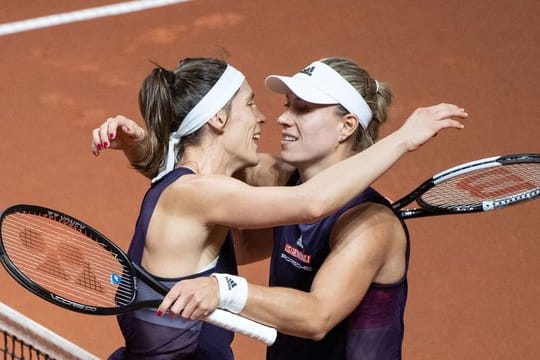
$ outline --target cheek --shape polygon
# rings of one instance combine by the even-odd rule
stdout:
[[[246,137],[252,127],[252,123],[249,117],[247,116],[239,116],[234,119],[230,130],[232,130],[234,138],[242,138]]]
[[[337,137],[335,133],[335,128],[328,126],[320,126],[316,127],[303,129],[301,137],[303,144],[311,148],[329,149],[335,147],[337,144]]]
[[[336,144],[331,138],[319,136],[319,137],[313,139],[304,143],[304,150],[305,150],[314,156],[318,156],[325,155],[331,152],[336,148]]]

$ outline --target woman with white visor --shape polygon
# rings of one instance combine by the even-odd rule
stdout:
[[[171,146],[178,146],[172,170],[153,183],[143,202],[130,254],[141,261],[143,266],[170,286],[177,282],[156,313],[133,318],[160,326],[186,329],[188,321],[161,315],[168,311],[186,318],[199,319],[215,308],[219,301],[220,306],[277,327],[283,333],[324,341],[318,342],[281,335],[269,354],[272,359],[334,359],[332,352],[344,356],[343,321],[358,305],[372,280],[389,283],[404,276],[405,263],[394,259],[387,265],[385,258],[406,248],[405,230],[382,198],[372,190],[360,193],[406,152],[415,149],[443,128],[463,128],[457,119],[468,116],[462,109],[450,104],[416,111],[400,129],[361,153],[352,154],[367,146],[358,144],[355,135],[372,134],[377,129],[371,123],[385,120],[389,92],[381,86],[379,90],[385,100],[363,108],[343,109],[338,99],[328,102],[336,93],[319,92],[321,104],[309,103],[287,88],[289,79],[272,77],[267,80],[268,85],[287,92],[287,109],[278,121],[283,128],[282,155],[284,162],[272,163],[272,157],[257,155],[254,140],[258,138],[263,117],[253,102],[253,94],[246,80],[234,92],[232,87],[220,95],[231,100],[220,110],[210,109],[193,134],[178,135],[176,128],[190,117],[185,115],[198,101],[188,101],[186,84],[203,84],[210,64],[181,63],[174,72],[154,70],[153,75],[166,74],[159,88],[141,92],[141,107],[148,134],[130,120],[120,117],[110,119],[94,131],[92,148],[95,154],[107,147],[122,149],[137,169],[147,176],[155,177]],[[270,255],[272,244],[272,230],[247,230],[273,227],[276,236],[272,263],[271,288],[248,284],[242,277],[234,277],[238,285],[230,290],[223,283],[236,274],[234,256],[230,251],[229,228],[244,229],[235,233],[235,247],[240,264],[255,261]],[[227,349],[214,357],[204,354],[203,359],[227,359],[228,341],[220,342],[220,335],[208,325],[195,321],[209,336],[199,336],[198,350],[214,347]],[[276,185],[293,173],[296,167],[300,178],[298,186],[250,186],[232,177],[233,173],[246,169],[247,178],[256,185]],[[319,62],[313,70],[304,69],[307,85],[318,73]],[[354,101],[354,95],[341,88],[344,82],[335,84],[337,90]],[[135,338],[158,337],[142,329]],[[182,331],[170,330],[169,340],[182,335]],[[386,238],[388,232],[399,238],[396,245]],[[165,94],[168,87],[171,97],[157,100],[156,94]],[[200,104],[213,94],[213,88],[201,98]],[[370,122],[367,115],[370,108],[376,114]],[[189,73],[198,64],[199,73]],[[368,130],[361,129],[363,120]],[[182,281],[182,277],[197,278]],[[339,331],[329,331],[337,325]]]

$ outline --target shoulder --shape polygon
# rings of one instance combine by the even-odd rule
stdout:
[[[160,198],[160,203],[168,207],[178,208],[185,207],[191,204],[197,204],[197,207],[211,205],[212,202],[220,200],[220,196],[226,196],[231,194],[233,190],[238,187],[243,188],[247,185],[237,179],[228,176],[212,174],[210,175],[203,175],[189,174],[181,177],[174,181],[164,190]]]
[[[387,224],[395,223],[396,224],[401,224],[400,220],[389,206],[376,202],[370,201],[366,201],[349,209],[342,214],[338,221],[344,221],[345,218],[348,221],[354,220],[355,221],[371,225],[380,223]]]
[[[395,214],[391,208],[383,204],[374,202],[366,201],[345,211],[338,219],[333,228],[331,241],[333,244],[344,241],[375,241],[379,243],[397,238],[401,238],[404,234],[403,226],[400,220]]]
[[[164,191],[175,197],[182,196],[186,196],[198,198],[201,197],[214,196],[222,192],[231,191],[231,189],[243,189],[249,185],[236,178],[229,176],[217,174],[206,174],[202,175],[194,174],[181,177],[175,181]]]

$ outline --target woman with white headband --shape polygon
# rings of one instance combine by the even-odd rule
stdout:
[[[203,332],[213,330],[212,336],[199,335],[200,341],[212,341],[219,353],[203,355],[205,359],[230,359],[229,337],[217,334],[222,331],[203,323],[162,316],[167,309],[186,318],[198,319],[218,305],[218,286],[225,280],[225,273],[236,275],[234,255],[228,234],[230,228],[247,229],[278,227],[276,233],[291,234],[287,228],[318,223],[333,218],[330,228],[340,238],[337,242],[327,234],[319,234],[320,239],[310,239],[298,232],[281,247],[277,238],[272,263],[272,275],[288,283],[288,264],[307,275],[290,275],[310,278],[297,290],[281,287],[269,288],[248,284],[241,276],[235,279],[239,285],[231,291],[219,286],[219,306],[278,327],[281,332],[304,337],[321,338],[355,309],[362,298],[359,289],[371,274],[353,273],[354,266],[336,262],[337,256],[349,263],[353,254],[343,254],[341,248],[360,256],[356,261],[364,264],[368,255],[354,248],[354,233],[361,232],[379,219],[393,216],[383,199],[372,190],[358,195],[407,151],[414,150],[443,128],[462,128],[460,122],[454,119],[467,117],[463,109],[448,104],[416,111],[400,129],[359,154],[352,154],[366,146],[351,139],[357,131],[373,133],[371,122],[384,120],[387,115],[366,97],[366,104],[356,104],[359,98],[329,73],[312,83],[307,79],[318,79],[320,67],[319,63],[305,69],[297,78],[269,78],[266,85],[279,91],[287,91],[288,108],[278,121],[283,128],[282,158],[292,165],[275,164],[283,173],[259,172],[260,166],[248,170],[258,162],[254,140],[258,138],[264,117],[254,105],[252,91],[244,79],[239,87],[233,84],[241,79],[225,70],[217,82],[205,78],[209,65],[203,61],[191,67],[201,67],[198,80],[188,70],[190,63],[180,63],[175,73],[157,68],[153,73],[160,86],[143,85],[140,100],[148,135],[132,121],[121,117],[111,118],[93,132],[93,150],[95,154],[107,147],[122,149],[137,169],[155,181],[145,197],[129,254],[152,273],[174,288],[157,312],[148,311],[126,316],[130,321],[120,321],[127,343],[127,352],[142,351],[134,341],[158,342],[147,325],[170,327],[168,340],[186,335],[187,323]],[[235,246],[241,262],[254,261],[271,254],[271,231],[236,231]],[[306,341],[319,352],[309,358],[334,359],[323,344],[338,345],[335,349],[341,356],[344,342],[326,341],[318,343],[293,337],[290,342],[295,360],[307,358],[305,343],[298,346],[297,341]],[[258,183],[275,184],[292,172],[297,167],[302,181],[298,186],[252,187],[230,176],[245,168],[250,178]],[[397,244],[393,252],[403,250],[406,242],[403,227],[394,217],[388,232],[400,231],[401,247]],[[306,246],[324,242],[331,248],[330,254],[310,254]],[[390,264],[379,279],[388,281],[406,265]],[[269,353],[270,358],[286,359],[279,336],[276,346],[279,353]],[[317,83],[328,83],[332,90],[309,91]],[[192,91],[204,84],[212,87],[201,92],[204,96],[192,96]],[[261,165],[268,165],[269,157],[262,157]],[[186,276],[197,278],[192,281],[179,281]],[[254,234],[263,235],[253,241],[247,241]],[[369,207],[359,203],[367,199],[371,200]],[[355,294],[356,302],[347,294],[348,290]],[[370,118],[368,110],[375,113],[376,121]],[[329,286],[328,291],[318,287],[323,283]],[[205,343],[198,345],[198,351],[205,350]],[[169,99],[159,104],[164,93]],[[196,291],[201,302],[191,297]],[[328,303],[329,298],[336,298],[336,304]],[[349,282],[344,294],[343,282]],[[389,93],[381,87],[380,94]],[[342,339],[341,331],[335,337]]]

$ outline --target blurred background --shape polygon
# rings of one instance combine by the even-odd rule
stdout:
[[[399,0],[362,2],[353,0],[318,1],[314,0],[195,0],[137,12],[99,18],[0,36],[0,101],[2,112],[0,120],[0,209],[16,203],[30,203],[52,207],[85,220],[126,249],[129,243],[141,200],[150,182],[131,169],[121,153],[105,152],[97,159],[90,153],[91,131],[111,115],[123,114],[142,123],[137,106],[138,88],[155,61],[172,69],[181,58],[200,56],[223,57],[245,73],[267,118],[259,149],[278,154],[280,134],[275,120],[283,107],[284,99],[264,88],[263,78],[270,74],[291,75],[317,58],[342,55],[356,61],[380,81],[387,82],[396,96],[384,134],[396,130],[415,108],[449,101],[465,108],[469,114],[465,131],[448,131],[414,153],[409,153],[376,183],[376,188],[395,200],[437,172],[457,164],[489,156],[525,152],[540,152],[540,102],[536,97],[540,92],[540,1]],[[406,311],[404,359],[540,359],[538,299],[540,286],[535,274],[540,270],[540,201],[536,201],[492,213],[411,220],[412,248],[409,276],[409,300]],[[94,317],[62,310],[28,293],[15,283],[2,268],[0,272],[0,300],[103,359],[123,342],[114,317]],[[0,0],[0,24],[112,4],[107,0],[31,1]],[[237,334],[234,345],[238,360],[264,359],[264,345]],[[267,283],[267,261],[240,268],[241,274],[260,284]]]

